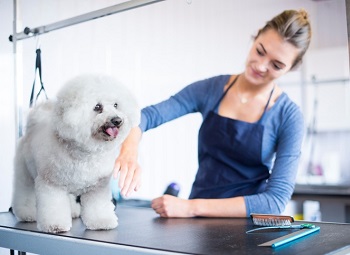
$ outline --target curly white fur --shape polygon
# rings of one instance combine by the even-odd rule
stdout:
[[[70,230],[73,218],[80,216],[88,229],[112,229],[118,225],[117,217],[114,211],[109,184],[118,147],[126,137],[131,128],[139,124],[140,112],[135,99],[129,91],[109,76],[99,75],[83,75],[69,81],[59,92],[56,100],[46,102],[33,108],[28,116],[26,133],[19,141],[15,158],[14,190],[12,202],[12,209],[17,218],[22,221],[37,221],[38,230],[49,232],[62,232]],[[80,196],[80,205],[76,201],[76,196]]]

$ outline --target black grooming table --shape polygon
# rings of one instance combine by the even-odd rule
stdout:
[[[259,247],[260,244],[290,233],[293,230],[271,230],[258,233],[246,234],[246,230],[254,228],[249,218],[206,218],[168,219],[158,217],[152,209],[137,207],[118,206],[116,211],[119,218],[119,225],[116,229],[108,231],[94,231],[86,229],[80,219],[74,219],[71,231],[60,234],[49,234],[38,231],[35,223],[27,223],[17,222],[12,212],[0,213],[0,246],[9,249],[46,255],[55,254],[59,255],[90,254],[205,254],[213,255],[218,254],[251,254],[273,254],[310,255],[325,254],[350,245],[350,224],[316,223],[322,230],[276,249],[269,247]]]

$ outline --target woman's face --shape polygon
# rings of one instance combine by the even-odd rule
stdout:
[[[273,29],[269,29],[261,34],[256,38],[247,58],[245,74],[246,79],[253,84],[260,85],[269,83],[278,78],[290,70],[294,61],[300,51],[294,46],[288,42],[284,41],[282,37]]]

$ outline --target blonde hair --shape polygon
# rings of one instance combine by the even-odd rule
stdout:
[[[300,64],[304,55],[308,48],[311,40],[311,27],[308,13],[303,9],[298,10],[286,10],[284,11],[267,22],[265,26],[258,31],[256,38],[261,34],[270,29],[274,30],[286,41],[290,43],[298,49],[299,49],[299,53],[293,63],[291,68],[293,68]]]

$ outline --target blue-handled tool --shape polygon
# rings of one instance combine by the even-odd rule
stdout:
[[[310,234],[320,230],[320,227],[316,226],[312,228],[306,228],[292,233],[281,237],[259,245],[257,246],[270,246],[273,248],[275,248],[290,242],[302,237]]]
[[[251,233],[255,231],[263,230],[268,229],[303,229],[307,228],[308,229],[312,229],[316,227],[315,225],[307,223],[299,225],[291,225],[275,226],[271,226],[256,228],[248,231],[245,233]]]

